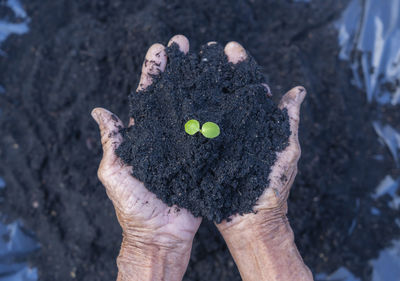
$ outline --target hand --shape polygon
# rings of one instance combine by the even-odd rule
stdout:
[[[119,131],[124,125],[117,116],[102,108],[97,108],[92,111],[92,115],[100,127],[103,156],[98,171],[98,176],[105,187],[107,194],[114,205],[117,217],[123,231],[123,240],[119,257],[117,261],[119,269],[118,280],[181,280],[188,264],[193,238],[201,222],[201,218],[196,218],[188,211],[175,206],[169,207],[160,200],[152,193],[145,188],[144,184],[131,175],[132,167],[125,165],[121,159],[116,156],[115,151],[122,141]],[[148,50],[143,67],[140,82],[137,90],[142,90],[152,83],[151,76],[164,70],[167,60],[164,46],[160,44],[155,44]],[[178,44],[182,52],[187,53],[189,49],[189,43],[185,36],[177,35],[170,40],[169,45],[174,42]],[[132,118],[129,125],[133,125],[134,121]]]
[[[287,200],[290,189],[297,173],[297,165],[301,152],[298,137],[299,116],[301,104],[307,94],[303,87],[295,87],[283,96],[279,104],[279,108],[288,110],[291,134],[289,138],[289,145],[284,151],[277,153],[277,159],[271,170],[269,178],[269,185],[259,199],[254,207],[254,213],[242,215],[235,215],[217,225],[227,244],[237,264],[243,280],[280,280],[289,281],[312,280],[312,276],[309,270],[302,260],[294,243],[294,237],[286,216],[287,210]],[[230,42],[225,48],[225,52],[232,63],[237,63],[246,59],[246,51],[241,45],[235,42]]]

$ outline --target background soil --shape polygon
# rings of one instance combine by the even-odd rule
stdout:
[[[173,34],[181,33],[188,36],[194,49],[207,41],[216,40],[222,43],[232,40],[240,41],[263,67],[275,99],[295,85],[304,85],[309,93],[302,110],[300,137],[303,153],[299,166],[299,172],[289,201],[289,216],[296,235],[296,242],[306,262],[314,272],[331,272],[343,264],[364,280],[369,280],[370,268],[367,262],[400,233],[399,226],[393,222],[398,214],[387,206],[388,196],[375,202],[370,195],[377,184],[394,165],[386,149],[378,142],[371,125],[371,110],[365,101],[364,94],[350,85],[351,74],[345,62],[338,61],[337,35],[332,23],[340,14],[347,1],[329,0],[316,0],[306,3],[287,1],[246,0],[196,1],[175,0],[101,1],[40,0],[26,2],[26,10],[31,19],[30,32],[24,36],[12,37],[2,47],[8,56],[0,57],[0,83],[7,91],[0,96],[0,130],[0,173],[8,185],[2,192],[1,212],[8,215],[8,219],[23,218],[26,226],[35,232],[42,248],[32,259],[32,263],[39,268],[40,280],[112,280],[116,275],[115,259],[119,249],[121,234],[112,206],[96,176],[101,151],[98,130],[89,113],[94,106],[104,106],[128,121],[128,93],[136,88],[144,55],[148,47],[155,42],[166,42]],[[212,224],[204,222],[195,238],[191,261],[184,280],[240,280],[237,270],[221,238]],[[371,213],[372,206],[382,214]]]

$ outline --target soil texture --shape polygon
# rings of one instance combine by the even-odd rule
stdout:
[[[6,187],[0,191],[2,199],[0,210],[9,220],[22,219],[26,227],[34,231],[42,247],[30,262],[39,269],[39,281],[96,280],[115,280],[117,269],[115,261],[121,240],[121,232],[112,205],[96,175],[102,153],[97,126],[90,116],[91,109],[98,106],[104,107],[119,115],[127,123],[129,119],[128,95],[136,89],[145,53],[154,42],[166,43],[174,34],[183,34],[190,38],[191,49],[198,50],[204,42],[217,41],[223,44],[233,40],[242,44],[261,66],[275,100],[292,87],[302,84],[309,93],[302,107],[299,137],[302,150],[298,174],[288,202],[290,221],[295,233],[296,242],[305,262],[314,273],[331,272],[344,265],[364,281],[371,278],[370,259],[377,257],[380,250],[390,245],[391,240],[400,236],[400,230],[395,221],[400,213],[388,207],[389,194],[374,200],[373,191],[389,170],[396,168],[389,151],[378,140],[372,126],[371,107],[367,104],[364,93],[352,86],[348,64],[338,59],[337,33],[333,24],[347,4],[347,0],[313,0],[308,3],[288,0],[222,0],[218,1],[160,0],[113,1],[97,0],[33,0],[23,2],[30,19],[29,34],[10,37],[1,47],[5,54],[0,56],[0,83],[6,91],[0,94],[0,175],[5,179]],[[226,246],[212,223],[204,221],[195,238],[189,267],[184,280],[237,281],[240,277]]]
[[[154,77],[151,85],[144,90],[132,93],[130,97],[130,115],[135,121],[135,125],[121,131],[124,140],[115,153],[132,167],[132,175],[141,181],[166,204],[188,209],[195,216],[201,216],[218,223],[232,215],[252,212],[253,206],[268,185],[270,170],[276,159],[276,153],[287,147],[290,133],[287,111],[280,109],[268,95],[268,90],[263,84],[265,80],[260,68],[251,56],[236,65],[229,62],[222,45],[217,44],[203,45],[198,55],[194,52],[190,52],[186,55],[179,50],[179,46],[175,44],[166,49],[168,61],[165,71]],[[185,122],[195,119],[201,124],[212,122],[218,124],[221,134],[214,138],[207,138],[200,133],[190,135],[185,132]]]

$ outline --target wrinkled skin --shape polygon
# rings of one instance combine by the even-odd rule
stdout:
[[[152,257],[155,251],[160,256],[164,249],[166,259],[171,251],[173,256],[168,259],[180,259],[177,264],[161,262],[158,266],[175,267],[170,270],[164,268],[159,275],[148,273],[149,280],[180,280],[185,272],[189,259],[193,238],[201,222],[201,218],[196,218],[188,211],[184,209],[179,209],[175,206],[169,207],[160,200],[152,193],[145,188],[144,184],[130,175],[132,167],[128,166],[116,156],[115,151],[122,141],[119,131],[124,125],[116,115],[102,108],[95,108],[92,112],[93,117],[99,125],[103,150],[103,156],[98,171],[98,176],[105,187],[107,193],[115,208],[118,220],[122,228],[124,237],[118,261],[119,272],[118,280],[146,280],[143,274],[139,277],[136,269],[131,267],[147,267],[154,271],[153,260],[146,261],[147,256]],[[234,243],[235,239],[242,230],[248,230],[257,225],[264,225],[286,216],[287,207],[286,201],[288,197],[290,188],[297,172],[297,162],[300,156],[300,149],[298,138],[299,109],[306,93],[304,87],[296,87],[287,93],[282,99],[279,106],[287,109],[290,120],[291,135],[289,141],[289,146],[282,152],[278,154],[278,158],[270,174],[270,184],[258,201],[254,209],[256,213],[232,216],[229,222],[225,221],[217,225],[224,237]],[[155,44],[148,50],[143,66],[140,82],[137,90],[143,90],[152,83],[151,75],[157,74],[165,69],[167,59],[163,44]],[[226,45],[224,50],[230,62],[237,63],[246,59],[247,53],[241,45],[235,42],[231,42]],[[178,44],[181,51],[185,53],[189,52],[189,41],[183,35],[176,35],[170,40],[169,45],[174,42]],[[144,260],[135,260],[134,256],[141,256]],[[131,119],[128,126],[133,126],[135,120]]]
[[[179,209],[175,206],[169,207],[144,187],[143,183],[132,177],[131,173],[132,167],[127,166],[116,155],[114,151],[122,141],[122,137],[119,133],[119,129],[123,127],[122,122],[112,113],[103,109],[97,108],[93,110],[92,114],[98,122],[100,127],[103,150],[103,157],[98,170],[98,175],[115,207],[119,221],[124,231],[140,231],[141,234],[151,233],[159,243],[191,242],[201,222],[201,218],[196,218],[185,209]],[[161,44],[155,44],[149,49],[145,60],[150,61],[147,66],[143,65],[142,74],[138,90],[146,88],[151,82],[150,74],[154,74],[164,70],[166,62],[166,56],[164,48]],[[187,42],[176,41],[181,45]],[[179,40],[181,37],[174,38],[172,40]],[[133,125],[133,120],[131,120],[129,125]]]
[[[165,204],[152,193],[145,188],[144,184],[130,175],[132,167],[125,165],[121,159],[116,156],[115,151],[122,141],[119,131],[124,125],[117,116],[102,108],[95,108],[92,112],[93,117],[99,125],[103,150],[103,156],[98,171],[98,177],[105,187],[106,191],[114,206],[118,220],[122,228],[124,237],[118,262],[118,266],[120,271],[119,280],[128,279],[120,275],[123,267],[128,267],[132,261],[130,256],[142,251],[144,255],[149,255],[141,248],[148,248],[148,252],[154,249],[163,249],[174,252],[183,259],[182,264],[186,267],[189,260],[191,247],[194,236],[201,222],[201,218],[195,218],[188,210],[180,209],[175,206],[169,207]],[[153,44],[147,52],[143,66],[140,82],[137,91],[142,90],[151,84],[151,76],[164,70],[167,60],[163,44]],[[177,35],[172,38],[169,44],[176,43],[180,46],[180,50],[187,53],[189,46],[188,40],[183,36]],[[134,125],[134,120],[130,119],[129,126]]]

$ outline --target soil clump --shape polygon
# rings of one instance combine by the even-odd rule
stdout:
[[[186,55],[180,51],[178,45],[166,48],[168,61],[165,71],[154,77],[151,85],[144,90],[132,93],[130,97],[130,115],[135,121],[135,125],[121,130],[123,141],[116,152],[123,161],[132,167],[132,175],[144,183],[146,187],[165,203],[187,209],[195,216],[201,216],[219,222],[234,214],[242,214],[251,212],[255,203],[269,183],[269,173],[276,159],[276,153],[287,147],[290,133],[287,111],[279,109],[273,100],[267,95],[268,90],[262,83],[266,82],[261,70],[252,57],[248,57],[245,61],[235,64],[229,63],[222,46],[218,44],[204,45],[199,53],[190,52]],[[207,138],[200,133],[190,135],[185,132],[185,122],[195,119],[202,125],[207,122],[215,122],[220,128],[220,135],[215,138]]]

